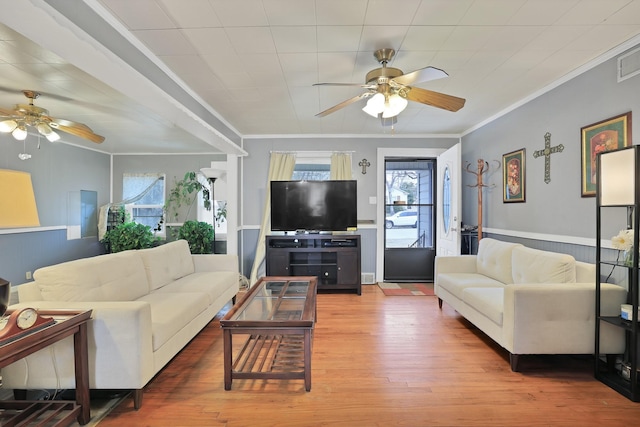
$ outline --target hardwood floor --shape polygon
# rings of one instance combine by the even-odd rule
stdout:
[[[446,302],[440,312],[436,297],[385,297],[376,285],[365,285],[360,296],[349,294],[319,294],[318,299],[318,320],[315,332],[312,365],[312,390],[305,393],[303,380],[234,380],[231,391],[223,390],[222,336],[218,321],[214,319],[145,389],[143,405],[139,411],[134,411],[132,399],[128,398],[99,423],[99,427],[148,426],[488,426],[610,426],[635,425],[640,418],[640,403],[633,403],[593,378],[590,356],[530,356],[521,358],[522,372],[511,372],[507,353],[462,318]]]

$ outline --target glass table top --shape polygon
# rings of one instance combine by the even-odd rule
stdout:
[[[259,287],[250,298],[233,317],[233,320],[240,321],[275,321],[302,320],[304,315],[304,308],[305,308],[310,285],[310,281],[277,281],[265,280],[255,285]]]

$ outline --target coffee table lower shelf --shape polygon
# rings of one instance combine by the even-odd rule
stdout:
[[[75,422],[80,413],[82,408],[73,401],[0,401],[0,426],[7,427],[29,425],[34,425],[50,427],[67,426]]]
[[[225,389],[230,391],[232,379],[304,379],[306,392],[311,390],[311,373],[310,363],[312,336],[312,330],[308,330],[301,334],[250,334],[232,363],[230,371],[226,372]],[[237,337],[241,334],[233,334]]]

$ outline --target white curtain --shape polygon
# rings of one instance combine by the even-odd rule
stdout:
[[[159,180],[164,180],[164,176],[158,176],[158,174],[148,175],[153,179],[151,183],[139,193],[119,202],[115,202],[111,203],[101,206],[99,211],[98,226],[98,239],[99,241],[103,239],[106,233],[108,213],[110,207],[129,204],[139,200],[145,196],[155,185]]]
[[[294,171],[297,156],[293,153],[271,153],[268,179],[266,187],[266,191],[265,204],[262,218],[262,222],[258,239],[255,256],[250,278],[250,284],[255,284],[259,276],[264,276],[265,268],[264,264],[265,254],[265,236],[270,231],[270,181],[281,181],[290,180]]]
[[[333,153],[331,157],[330,176],[330,180],[349,180],[353,179],[352,172],[352,158],[351,153]]]

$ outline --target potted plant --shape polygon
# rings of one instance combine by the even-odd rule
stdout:
[[[150,227],[145,225],[133,222],[125,222],[106,232],[104,237],[101,241],[106,247],[108,252],[113,253],[134,249],[142,249],[151,247],[159,240],[154,237]]]
[[[202,191],[204,202],[204,206],[207,210],[211,209],[210,193],[209,188],[198,180],[198,173],[191,171],[185,173],[184,177],[180,180],[174,179],[174,186],[170,189],[168,197],[165,203],[165,211],[171,222],[178,222],[180,214],[183,212],[185,207],[187,209],[184,217],[188,218],[191,209],[196,199],[198,192]]]
[[[201,221],[189,220],[190,221],[185,221],[178,231],[178,239],[184,239],[188,242],[190,250],[192,254],[210,254],[214,252],[212,247],[214,235],[214,229],[210,224]]]

